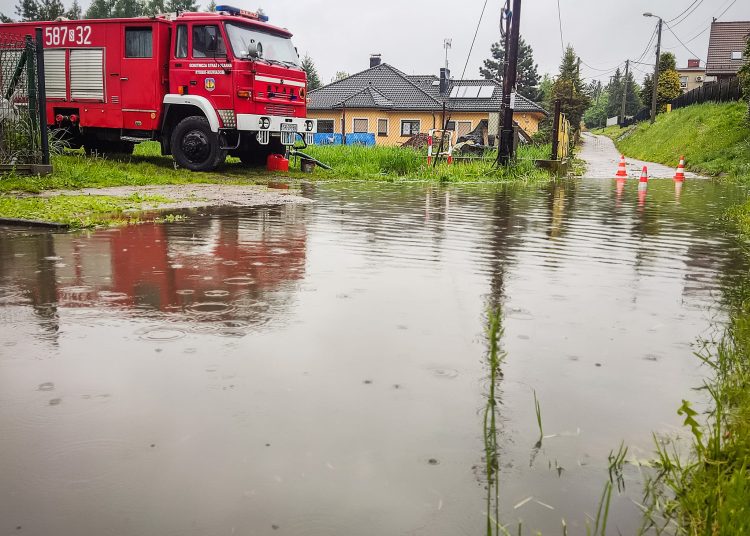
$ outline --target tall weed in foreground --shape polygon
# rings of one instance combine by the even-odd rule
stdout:
[[[736,313],[722,340],[714,345],[706,345],[697,355],[712,372],[711,378],[705,381],[703,388],[710,396],[712,407],[705,424],[699,422],[697,414],[685,400],[677,412],[683,417],[692,437],[692,450],[686,456],[672,443],[657,439],[657,473],[646,485],[644,500],[646,511],[642,532],[652,530],[658,533],[716,536],[750,534],[750,412],[750,303],[746,302]]]

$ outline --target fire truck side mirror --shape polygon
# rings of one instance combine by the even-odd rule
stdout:
[[[249,58],[253,59],[257,59],[262,57],[263,53],[263,48],[261,42],[252,41],[248,46],[248,51],[247,53]]]

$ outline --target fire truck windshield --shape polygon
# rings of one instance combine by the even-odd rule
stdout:
[[[248,49],[251,44],[259,44],[259,48],[262,52],[261,60],[276,62],[299,67],[299,58],[290,38],[270,33],[260,31],[253,27],[228,21],[226,25],[226,31],[233,51],[236,57],[246,59],[248,58]]]

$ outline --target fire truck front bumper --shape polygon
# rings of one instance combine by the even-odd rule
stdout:
[[[287,145],[293,145],[297,138],[298,134],[303,136],[307,144],[312,144],[313,140],[313,135],[317,130],[317,121],[313,119],[294,117],[275,116],[269,115],[241,114],[237,114],[236,119],[237,129],[241,131],[249,131],[258,133],[258,141],[262,144],[267,144],[271,135],[280,135],[282,144]]]

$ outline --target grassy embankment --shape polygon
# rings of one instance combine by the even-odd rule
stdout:
[[[670,533],[696,535],[723,535],[750,534],[750,286],[741,286],[726,294],[731,320],[720,342],[706,345],[698,355],[712,373],[703,390],[710,395],[711,409],[706,419],[701,418],[685,400],[679,410],[692,437],[690,453],[679,452],[669,441],[658,441],[657,476],[647,484],[645,502],[647,507],[645,527],[658,527]],[[674,165],[681,154],[685,155],[689,169],[736,182],[750,182],[750,126],[747,122],[747,106],[741,103],[696,105],[660,115],[655,125],[647,123],[624,129],[612,127],[599,131],[615,140],[618,147],[627,156]],[[731,210],[730,215],[744,232],[750,234],[750,203]]]
[[[44,190],[94,188],[118,186],[165,185],[200,183],[235,184],[261,184],[277,179],[339,181],[343,180],[386,181],[407,180],[449,182],[535,182],[549,179],[549,174],[536,168],[532,160],[543,157],[549,150],[545,147],[521,147],[517,164],[508,168],[496,168],[491,160],[475,160],[450,166],[444,163],[428,168],[424,153],[416,150],[390,147],[314,146],[305,149],[307,153],[334,168],[331,172],[318,168],[312,175],[293,170],[283,174],[245,167],[237,159],[229,158],[224,166],[211,173],[196,173],[174,167],[171,157],[160,157],[158,144],[151,142],[138,145],[132,156],[94,158],[72,151],[53,156],[53,174],[44,177],[9,174],[0,177],[0,217],[24,218],[67,223],[79,227],[127,222],[135,219],[123,215],[126,211],[139,209],[138,200],[111,197],[70,195],[46,199],[17,198],[18,193],[37,193]]]
[[[653,126],[647,121],[622,129],[615,126],[596,131],[613,139],[619,150],[626,156],[676,167],[682,154],[686,157],[686,166],[688,170],[736,181],[750,182],[750,125],[747,120],[747,103],[707,103],[680,108],[668,114],[660,114]]]

